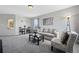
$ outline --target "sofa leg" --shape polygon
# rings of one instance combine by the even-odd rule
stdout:
[[[53,46],[51,46],[51,51],[53,51]]]

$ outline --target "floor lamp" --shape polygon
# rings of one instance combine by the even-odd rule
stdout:
[[[68,16],[66,17],[67,21],[67,25],[66,30],[67,32],[71,32],[70,20],[71,16]]]

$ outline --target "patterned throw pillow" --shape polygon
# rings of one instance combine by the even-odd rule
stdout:
[[[50,33],[50,29],[49,28],[47,32]]]
[[[55,29],[52,29],[52,34],[55,34]]]
[[[61,33],[60,34],[61,43],[63,40],[64,35],[65,37],[65,32],[63,32]]]
[[[43,29],[42,32],[45,32],[45,29]]]
[[[67,44],[68,38],[69,38],[69,34],[67,32],[63,32],[61,39],[62,44]]]

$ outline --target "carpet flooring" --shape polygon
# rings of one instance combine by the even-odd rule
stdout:
[[[3,53],[55,53],[51,51],[51,42],[46,40],[43,42],[41,40],[39,46],[35,44],[30,41],[29,40],[29,35],[27,34],[25,35],[15,36],[11,36],[7,37],[9,36],[1,37],[0,38],[1,39],[2,39]],[[79,45],[78,44],[74,46],[74,51],[75,53],[79,52]]]

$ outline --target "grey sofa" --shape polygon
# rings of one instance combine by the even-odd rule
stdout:
[[[74,43],[78,37],[78,34],[73,32],[71,32],[70,34],[69,32],[69,37],[66,45],[62,44],[61,42],[61,38],[57,37],[59,38],[53,38],[51,41],[51,48],[53,51],[53,48],[56,48],[62,50],[60,51],[69,52],[73,52],[73,49]]]
[[[44,28],[39,31],[37,32],[40,34],[45,37],[43,38],[50,41],[53,40],[51,39],[57,36],[55,32],[55,29],[46,29]]]

